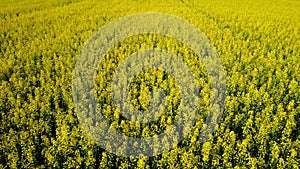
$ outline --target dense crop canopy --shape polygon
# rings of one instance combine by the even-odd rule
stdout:
[[[3,0],[0,5],[1,26],[0,33],[0,123],[0,168],[231,168],[235,167],[248,168],[298,168],[300,164],[300,29],[300,0],[255,0],[243,1],[231,0],[227,1],[185,0],[164,2],[135,0],[123,1],[54,0],[48,1],[35,0],[13,1]],[[129,95],[131,104],[138,110],[147,110],[152,102],[149,96],[157,91],[165,95],[166,106],[158,111],[159,118],[150,123],[141,123],[132,121],[122,116],[112,101],[111,83],[114,71],[125,58],[140,49],[155,48],[167,50],[182,59],[190,67],[199,87],[201,98],[197,120],[188,136],[171,150],[155,157],[131,158],[117,156],[99,147],[83,129],[78,120],[72,94],[72,76],[77,58],[88,39],[102,26],[122,16],[149,11],[168,13],[184,18],[202,30],[216,48],[225,69],[227,85],[225,110],[217,129],[205,143],[197,142],[202,127],[208,114],[211,98],[210,81],[203,63],[187,45],[173,38],[161,35],[145,34],[129,37],[117,43],[107,53],[97,69],[95,86],[98,106],[110,127],[129,136],[147,138],[162,132],[172,125],[180,109],[181,98],[180,87],[175,79],[166,72],[159,69],[148,69],[138,74],[130,83]],[[125,144],[120,146],[121,151],[131,148]],[[168,139],[160,143],[171,146]]]

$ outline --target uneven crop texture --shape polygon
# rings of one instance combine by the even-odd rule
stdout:
[[[299,168],[300,162],[300,0],[251,0],[247,1],[235,0],[186,0],[172,1],[112,0],[108,1],[84,0],[52,0],[48,1],[36,0],[1,0],[0,7],[0,96],[0,168]],[[106,151],[97,145],[84,131],[78,120],[73,101],[72,88],[73,69],[80,52],[90,37],[102,26],[120,17],[141,12],[161,12],[175,15],[185,19],[202,30],[216,48],[225,69],[227,86],[225,110],[216,131],[205,143],[198,143],[197,138],[207,115],[210,96],[209,79],[201,61],[196,59],[194,53],[183,44],[171,38],[157,35],[142,35],[125,39],[108,52],[98,69],[96,80],[97,100],[100,109],[111,127],[130,136],[147,137],[163,132],[175,120],[180,97],[179,87],[171,76],[160,70],[147,70],[137,75],[130,84],[130,96],[132,104],[138,109],[145,110],[149,107],[148,93],[155,87],[165,91],[168,103],[162,116],[152,124],[141,124],[132,122],[121,116],[112,103],[109,84],[114,70],[122,60],[135,51],[145,48],[159,48],[171,51],[185,61],[191,68],[201,91],[200,115],[190,134],[184,140],[171,150],[155,157],[132,158],[120,157]]]

